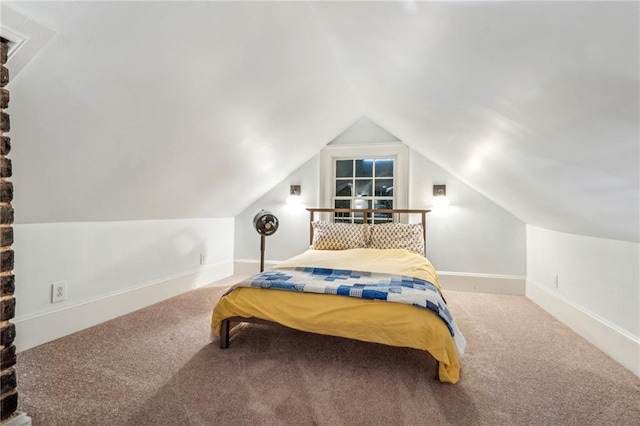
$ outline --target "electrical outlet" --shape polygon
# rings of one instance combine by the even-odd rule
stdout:
[[[558,276],[556,273],[554,276],[554,287],[557,288],[558,288]]]
[[[205,265],[207,260],[206,257],[206,253],[202,252],[200,254],[200,265]]]
[[[63,281],[62,282],[58,282],[51,284],[51,303],[55,303],[60,302],[66,300],[67,296],[67,283]]]

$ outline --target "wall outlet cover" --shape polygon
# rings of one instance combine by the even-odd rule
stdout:
[[[51,303],[55,303],[60,302],[66,300],[67,296],[67,282],[62,281],[51,284]]]

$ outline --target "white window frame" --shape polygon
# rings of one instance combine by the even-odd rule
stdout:
[[[409,148],[400,142],[386,144],[350,145],[328,145],[321,151],[320,162],[320,181],[319,196],[320,206],[324,207],[333,208],[333,201],[335,189],[335,161],[339,159],[380,158],[394,158],[394,190],[395,200],[394,209],[407,209],[409,196]],[[322,219],[327,220],[328,216]]]

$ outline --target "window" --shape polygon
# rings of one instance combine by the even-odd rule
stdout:
[[[394,168],[395,160],[391,158],[378,158],[376,159],[336,159],[334,164],[335,176],[335,186],[333,194],[333,207],[338,208],[388,209],[394,208]],[[351,222],[362,223],[363,214],[336,213],[334,218],[335,222]],[[370,219],[375,223],[392,221],[392,215],[387,213],[381,213]]]
[[[400,142],[391,144],[378,144],[367,146],[341,145],[330,145],[323,149],[321,156],[321,178],[320,199],[322,207],[376,209],[407,208],[408,188],[408,148]],[[334,217],[322,219],[340,222],[349,222],[362,223],[364,214],[336,213]],[[368,220],[377,223],[392,221],[392,214],[381,213]]]

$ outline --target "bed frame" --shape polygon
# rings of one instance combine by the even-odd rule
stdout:
[[[307,208],[306,210],[310,212],[310,220],[309,224],[310,230],[310,245],[313,240],[313,223],[316,218],[316,213],[323,214],[331,214],[332,221],[336,213],[343,214],[359,213],[363,215],[363,223],[369,223],[371,218],[375,218],[375,214],[391,214],[391,218],[393,222],[398,222],[401,214],[420,214],[423,228],[425,245],[425,257],[426,255],[426,214],[431,211],[427,209],[358,209],[336,208]],[[271,325],[281,325],[273,322],[257,318],[236,317],[225,318],[221,323],[220,340],[220,349],[227,349],[229,346],[230,328],[231,321],[237,324],[244,322]]]
[[[346,218],[351,218],[351,213],[360,213],[364,216],[362,219],[363,223],[371,223],[371,219],[375,219],[375,214],[391,214],[391,222],[399,222],[400,216],[402,214],[420,214],[423,231],[423,235],[425,243],[424,254],[426,257],[426,214],[431,211],[428,209],[361,209],[339,208],[307,208],[306,210],[310,212],[310,221],[309,226],[310,230],[309,239],[309,243],[312,244],[313,240],[313,223],[315,219],[316,213],[331,213],[332,221],[336,213],[341,214],[350,214]]]
[[[330,214],[331,222],[335,218],[335,214],[349,214],[345,218],[352,218],[351,213],[359,213],[363,215],[362,220],[363,223],[372,223],[371,218],[375,218],[375,214],[391,214],[391,222],[400,222],[400,215],[407,214],[420,214],[425,244],[425,251],[424,255],[426,256],[426,214],[431,211],[428,209],[358,209],[336,208],[307,208],[310,214],[309,228],[310,226],[309,243],[311,244],[313,240],[313,223],[316,219],[316,214]],[[252,317],[250,318],[235,316],[222,320],[220,334],[220,349],[227,349],[229,345],[231,322],[238,326],[241,323],[253,323],[267,325],[282,325],[274,322]],[[439,363],[436,359],[434,379],[438,379]]]

